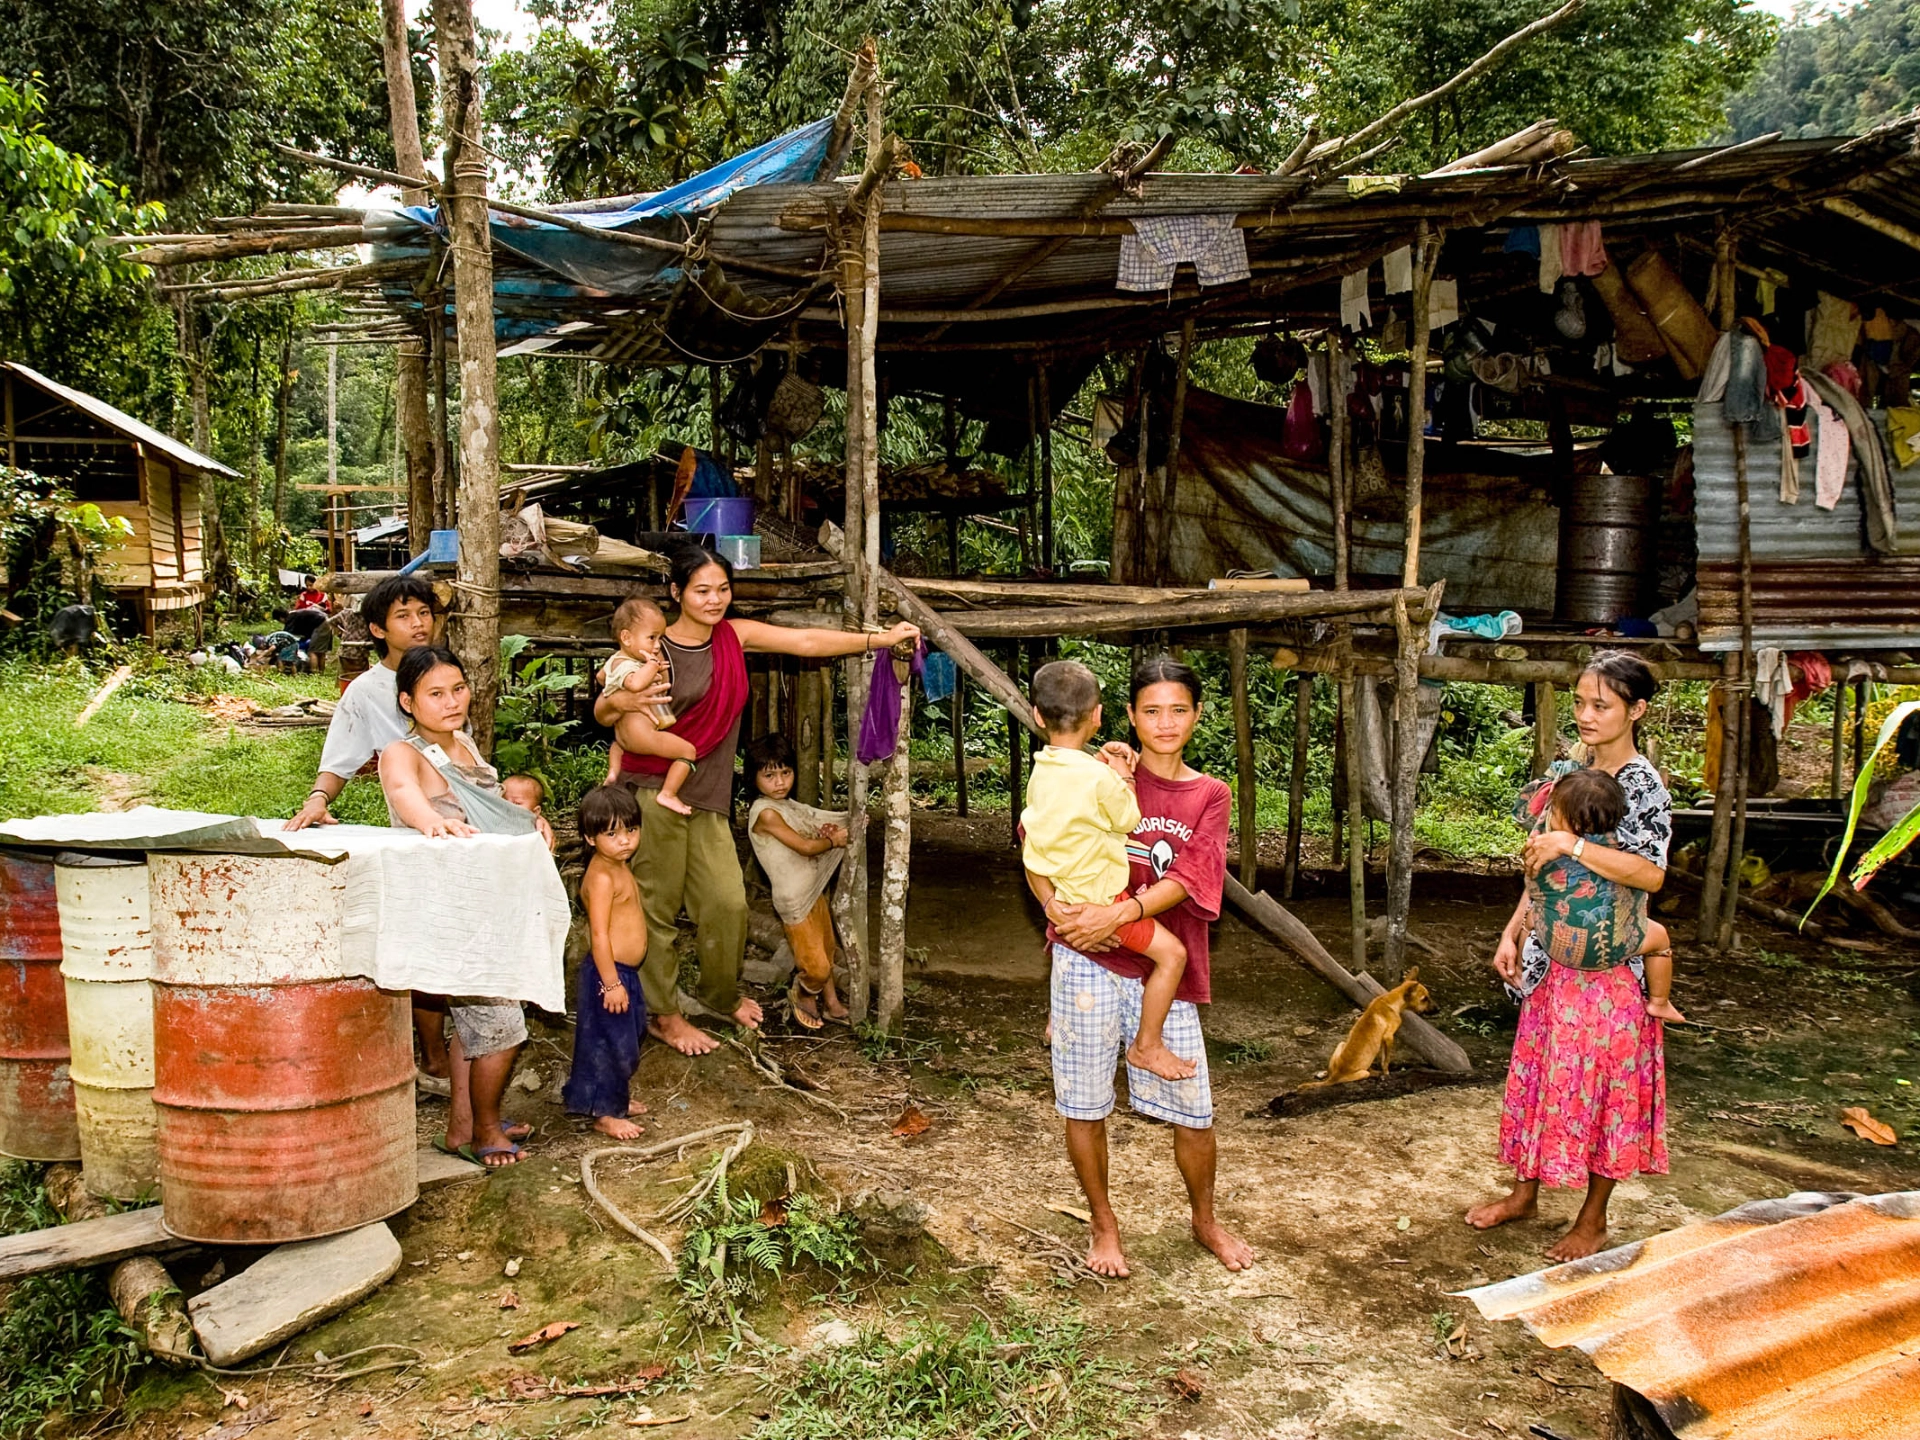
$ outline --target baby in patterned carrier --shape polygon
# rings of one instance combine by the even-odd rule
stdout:
[[[1580,859],[1589,846],[1611,846],[1628,807],[1620,783],[1602,769],[1581,767],[1549,779],[1527,793],[1524,811],[1534,834],[1561,830],[1581,837],[1571,854],[1551,861],[1527,882],[1533,910],[1532,928],[1551,961],[1576,970],[1599,971],[1643,956],[1648,997],[1646,1013],[1664,1021],[1684,1022],[1685,1016],[1671,1003],[1672,953],[1668,930],[1648,917],[1648,892],[1617,883],[1592,872]]]

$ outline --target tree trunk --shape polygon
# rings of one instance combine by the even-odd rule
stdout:
[[[878,1023],[885,1032],[898,1034],[903,1020],[907,903],[911,845],[910,752],[912,694],[911,671],[901,686],[900,721],[894,752],[887,764],[883,784],[885,824],[884,855],[880,893],[878,997]],[[879,663],[891,665],[896,662],[884,656]]]
[[[281,553],[281,531],[283,527],[288,479],[290,406],[295,375],[292,365],[292,330],[290,325],[283,338],[280,365],[280,379],[277,400],[276,450],[273,501],[272,531],[267,549],[268,570],[277,570]],[[267,578],[270,583],[276,578],[270,574]]]
[[[448,147],[446,201],[454,259],[455,305],[461,397],[457,526],[461,543],[450,637],[466,671],[472,694],[470,728],[483,754],[491,751],[499,685],[499,422],[496,390],[492,268],[486,196],[487,156],[481,145],[483,119],[480,63],[477,56],[471,0],[433,0]]]
[[[434,522],[433,455],[427,399],[428,379],[427,347],[418,339],[404,342],[396,353],[395,402],[407,487],[409,548],[411,554],[422,554]],[[384,60],[396,170],[403,175],[427,178],[413,78],[405,0],[382,0]],[[402,189],[403,204],[425,205],[429,194],[423,189]]]
[[[134,1329],[144,1347],[157,1360],[177,1369],[194,1365],[193,1333],[181,1293],[160,1261],[148,1254],[117,1262],[108,1274],[108,1293],[123,1321]],[[86,1190],[79,1167],[62,1163],[49,1166],[43,1182],[51,1203],[71,1223],[111,1214],[109,1208]]]

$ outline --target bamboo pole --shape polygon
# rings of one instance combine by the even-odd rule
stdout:
[[[819,689],[822,677],[821,668],[803,663],[798,674],[796,684],[796,763],[795,794],[802,804],[816,805],[820,803],[820,776],[821,742]]]
[[[1736,425],[1733,434],[1739,531],[1741,643],[1737,741],[1735,761],[1733,822],[1718,927],[1717,948],[1725,953],[1733,947],[1744,845],[1751,765],[1754,657],[1751,536],[1750,531],[1750,492],[1745,431]]]
[[[1735,785],[1738,711],[1743,699],[1739,685],[1739,656],[1731,651],[1723,658],[1719,700],[1722,741],[1718,774],[1714,778],[1714,805],[1706,864],[1702,874],[1702,897],[1696,925],[1696,937],[1703,943],[1713,944],[1717,938],[1724,879],[1731,840],[1731,827]]]
[[[1229,633],[1229,665],[1236,752],[1236,790],[1240,880],[1251,890],[1256,884],[1258,853],[1256,777],[1249,692],[1248,657],[1249,636],[1246,628],[1237,628]]]
[[[499,687],[499,416],[496,390],[493,274],[487,196],[487,153],[482,145],[483,117],[482,73],[477,53],[471,0],[433,0],[447,144],[445,205],[453,259],[460,382],[459,485],[457,516],[459,559],[449,634],[471,687],[470,729],[482,755],[490,753]]]
[[[1283,875],[1282,899],[1293,899],[1299,868],[1302,838],[1306,775],[1311,734],[1311,712],[1314,682],[1311,673],[1296,672],[1294,685],[1295,723],[1291,761],[1285,864]]]
[[[961,819],[967,817],[969,812],[969,800],[964,727],[965,721],[965,692],[966,674],[956,666],[953,694],[950,698],[950,717],[956,781],[956,810]]]
[[[1358,706],[1360,693],[1352,665],[1352,634],[1350,625],[1342,630],[1337,686],[1338,699],[1336,725],[1340,736],[1345,784],[1346,863],[1349,895],[1349,952],[1356,972],[1364,972],[1367,962],[1368,929],[1366,909],[1365,819],[1359,744]],[[1330,406],[1332,413],[1333,444],[1329,469],[1330,499],[1333,519],[1336,593],[1351,593],[1350,501],[1351,483],[1349,428],[1346,402],[1350,387],[1344,335],[1337,325],[1328,332]],[[1337,820],[1334,853],[1341,854]]]
[[[1048,367],[1043,363],[1038,366],[1036,378],[1038,418],[1040,423],[1041,545],[1041,566],[1049,575],[1055,571],[1056,551],[1053,466],[1051,437],[1053,415],[1049,385]]]
[[[1168,447],[1161,499],[1161,523],[1155,579],[1158,583],[1166,584],[1171,576],[1179,454],[1183,433],[1189,381],[1189,367],[1195,332],[1195,321],[1190,317],[1182,321],[1169,430]]]
[[[401,447],[407,487],[409,552],[416,555],[424,552],[434,521],[434,466],[427,398],[429,352],[418,336],[412,336],[397,347],[395,363],[396,426]],[[388,89],[390,122],[396,165],[402,173],[419,176],[426,172],[412,73],[411,50],[405,0],[382,0],[384,69]],[[425,205],[430,197],[425,188],[405,188],[400,196],[404,205]]]
[[[1420,761],[1417,715],[1418,664],[1425,633],[1411,622],[1405,598],[1398,598],[1394,610],[1398,660],[1395,683],[1392,812],[1388,866],[1387,924],[1382,967],[1390,977],[1400,975],[1404,967],[1414,851],[1414,821]],[[1423,497],[1426,407],[1426,376],[1431,330],[1431,284],[1444,238],[1422,221],[1415,242],[1406,466],[1405,533],[1402,579],[1403,591],[1418,586]],[[1437,589],[1428,613],[1438,609]]]
[[[1418,611],[1429,601],[1426,591],[1392,589],[1344,592],[1314,591],[1255,592],[1210,590],[1177,600],[1109,605],[1067,605],[946,612],[949,625],[967,635],[986,638],[1044,638],[1097,635],[1161,629],[1205,629],[1279,621],[1346,617],[1383,619],[1391,614],[1396,597]],[[1421,612],[1417,617],[1423,624],[1428,617]]]

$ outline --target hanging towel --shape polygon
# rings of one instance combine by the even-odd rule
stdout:
[[[1890,408],[1886,413],[1889,439],[1894,461],[1899,468],[1906,468],[1920,458],[1920,408],[1902,406]]]
[[[891,650],[881,652],[876,656],[868,698],[856,750],[856,759],[860,764],[869,765],[893,755],[900,735],[902,708],[902,686],[895,678]],[[924,639],[916,647],[911,664],[911,674],[923,671]]]
[[[1859,401],[1823,373],[1806,372],[1802,380],[1840,417],[1848,434],[1855,467],[1858,471],[1862,504],[1865,511],[1867,545],[1877,554],[1900,554],[1897,514],[1886,448]]]
[[[1541,249],[1539,228],[1534,225],[1517,225],[1509,231],[1503,246],[1503,253],[1539,256]]]
[[[1784,651],[1774,647],[1763,647],[1755,651],[1754,699],[1767,707],[1771,718],[1772,733],[1776,740],[1781,737],[1788,715],[1785,699],[1793,687],[1793,680]]]
[[[1840,361],[1850,361],[1860,335],[1861,321],[1857,305],[1820,291],[1815,308],[1808,316],[1807,370],[1825,371],[1828,366]]]
[[[1310,395],[1313,414],[1318,417],[1328,415],[1329,369],[1329,355],[1325,350],[1313,352],[1309,357],[1305,369]]]
[[[1458,283],[1454,278],[1440,279],[1431,280],[1429,298],[1429,324],[1432,329],[1439,329],[1455,323],[1459,318]]]
[[[1340,311],[1342,324],[1356,332],[1372,324],[1368,293],[1369,269],[1363,268],[1342,277],[1340,294]]]
[[[1756,281],[1756,299],[1761,315],[1772,315],[1776,312],[1778,288],[1777,283],[1763,275]]]
[[[930,703],[942,701],[953,695],[956,689],[956,670],[953,658],[944,651],[930,650],[926,655],[922,665],[921,679],[925,698]]]
[[[1118,289],[1139,292],[1171,290],[1179,263],[1192,263],[1200,286],[1213,286],[1249,279],[1250,270],[1244,232],[1237,229],[1232,213],[1134,217],[1132,234],[1122,237],[1117,280]]]
[[[1387,254],[1383,260],[1384,294],[1391,295],[1411,292],[1412,287],[1412,251],[1410,246],[1404,246]]]
[[[1834,510],[1843,491],[1850,459],[1850,442],[1847,428],[1835,412],[1815,395],[1810,407],[1817,418],[1815,437],[1816,475],[1816,506],[1824,510]],[[1786,503],[1797,503],[1797,488],[1791,501],[1783,492],[1781,499]]]
[[[1599,274],[1607,268],[1608,259],[1604,246],[1600,222],[1587,221],[1560,226],[1561,252],[1561,268],[1564,275],[1590,276]]]
[[[1553,294],[1563,274],[1561,226],[1548,224],[1539,226],[1539,245],[1538,288],[1542,293]]]

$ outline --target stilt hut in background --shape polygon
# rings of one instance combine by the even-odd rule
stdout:
[[[210,591],[204,563],[202,486],[210,499],[214,476],[238,477],[236,472],[97,398],[57,382],[18,362],[0,362],[0,414],[3,418],[5,463],[66,484],[76,500],[96,503],[106,517],[127,520],[133,534],[100,557],[100,579],[113,593],[134,607],[150,640],[158,613],[179,610],[198,610]]]

